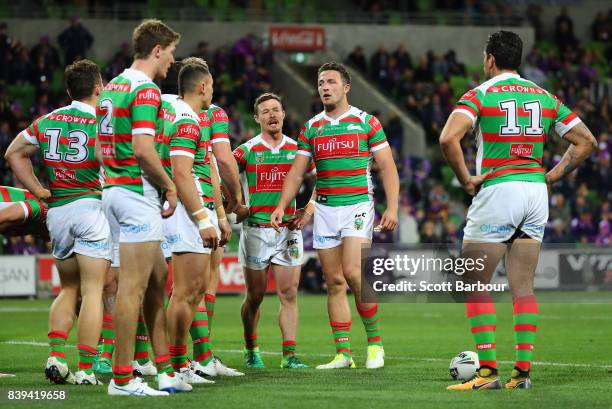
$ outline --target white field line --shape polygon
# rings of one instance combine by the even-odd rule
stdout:
[[[18,313],[41,312],[49,313],[49,308],[35,307],[0,307],[0,313]],[[612,316],[598,315],[583,315],[576,317],[571,317],[580,320],[595,320],[597,321],[612,320]],[[540,319],[557,320],[564,320],[569,318],[568,316],[552,315],[548,315],[544,314],[539,316]],[[439,318],[443,317],[443,314],[435,313],[423,313],[422,316],[424,318]]]
[[[589,368],[612,369],[612,363],[601,365],[591,364],[569,363],[538,361],[533,361],[532,365],[543,366],[570,367],[579,368]],[[384,358],[388,360],[401,361],[437,362],[449,362],[449,359],[418,357],[396,356],[387,356]],[[31,341],[2,341],[0,344],[43,347],[48,347],[48,343]],[[215,349],[215,351],[222,353],[243,354],[243,350],[227,349]],[[300,355],[320,357],[333,357],[334,354],[306,353]],[[279,352],[268,352],[262,351],[261,354],[264,355],[278,356],[283,355]],[[515,361],[504,361],[502,360],[498,363],[505,364],[513,364]],[[66,348],[75,348],[75,345],[66,344]],[[358,355],[354,355],[355,358],[365,358],[362,356]]]

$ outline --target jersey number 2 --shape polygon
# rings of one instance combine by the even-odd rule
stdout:
[[[511,100],[501,101],[499,104],[501,110],[505,112],[506,119],[505,124],[500,127],[500,136],[515,136],[523,134],[527,136],[535,136],[542,135],[544,130],[541,123],[542,111],[539,101],[532,101],[523,103],[523,110],[527,112],[529,116],[529,126],[522,126],[518,124],[518,117],[517,100]]]

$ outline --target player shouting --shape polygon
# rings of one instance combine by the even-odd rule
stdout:
[[[96,347],[102,324],[102,288],[111,257],[110,229],[102,208],[101,197],[102,189],[99,177],[100,167],[95,155],[96,131],[95,105],[102,89],[102,82],[99,67],[89,60],[81,60],[67,67],[65,71],[67,91],[73,102],[37,119],[15,139],[6,152],[6,156],[16,177],[41,200],[48,201],[47,225],[52,241],[52,251],[60,275],[61,291],[52,304],[49,316],[49,338],[50,352],[45,372],[47,378],[56,383],[99,384],[93,372],[93,361],[97,351]],[[79,369],[73,377],[68,369],[64,349],[68,333],[72,326],[79,295],[81,300],[78,324]],[[29,157],[39,149],[41,153],[50,190],[44,189],[33,171]]]
[[[490,35],[485,46],[483,66],[487,81],[463,95],[447,122],[440,137],[440,145],[446,158],[466,192],[475,196],[468,211],[462,251],[462,257],[485,257],[485,267],[482,272],[470,271],[463,276],[465,281],[487,283],[500,260],[506,253],[506,268],[514,306],[515,362],[511,378],[504,386],[509,389],[532,387],[529,375],[538,319],[538,305],[533,291],[534,277],[545,227],[548,217],[548,201],[547,184],[554,183],[573,171],[596,147],[595,139],[581,120],[553,95],[534,83],[520,77],[517,72],[521,62],[522,41],[517,34],[507,31],[500,31]],[[467,298],[466,309],[479,356],[480,366],[477,376],[472,380],[463,384],[448,386],[449,390],[501,389],[497,368],[495,335],[496,313],[490,293],[471,293]],[[547,173],[541,166],[545,140],[552,130],[571,144],[561,161]],[[478,143],[477,176],[470,175],[459,142],[471,128],[475,130]],[[504,226],[493,230],[486,226]]]
[[[349,105],[347,96],[351,86],[350,75],[343,65],[333,62],[322,64],[318,71],[318,91],[325,110],[309,120],[301,130],[298,140],[298,151],[292,166],[286,177],[279,202],[271,217],[271,224],[276,227],[282,223],[285,210],[298,191],[310,160],[314,161],[317,170],[316,199],[314,218],[314,246],[318,251],[328,290],[328,312],[336,347],[336,356],[329,364],[318,365],[317,369],[355,368],[350,347],[351,314],[346,293],[347,283],[353,292],[357,308],[366,330],[368,343],[366,368],[379,368],[384,366],[384,353],[379,322],[378,303],[361,303],[361,250],[363,245],[369,245],[372,239],[374,218],[373,189],[370,172],[372,156],[376,161],[383,181],[387,205],[379,226],[380,230],[395,230],[398,218],[399,178],[389,145],[381,125],[377,118],[359,109]]]
[[[247,292],[241,310],[245,343],[245,364],[247,368],[265,368],[257,342],[256,330],[260,314],[259,308],[267,288],[268,270],[271,266],[277,285],[277,292],[280,300],[279,323],[283,340],[282,347],[283,357],[280,368],[308,368],[295,354],[297,333],[298,315],[297,296],[303,253],[302,231],[292,229],[290,225],[295,211],[295,198],[284,210],[278,232],[270,225],[270,216],[280,196],[283,182],[297,152],[297,142],[281,133],[285,114],[280,97],[274,94],[268,93],[259,96],[254,103],[254,116],[261,129],[261,133],[235,149],[234,154],[243,176],[242,181],[248,208],[248,217],[243,224],[239,247],[239,259],[244,269]]]

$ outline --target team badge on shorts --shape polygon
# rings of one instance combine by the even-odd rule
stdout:
[[[357,214],[355,215],[354,224],[354,228],[357,230],[362,230],[364,226],[364,223],[365,213],[361,213],[363,214]]]
[[[293,245],[288,248],[288,253],[290,257],[295,259],[299,258],[300,254],[300,252],[297,246]]]

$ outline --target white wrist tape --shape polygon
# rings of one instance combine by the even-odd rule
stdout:
[[[212,227],[214,227],[208,217],[205,218],[198,221],[198,226],[199,230],[203,230]]]

